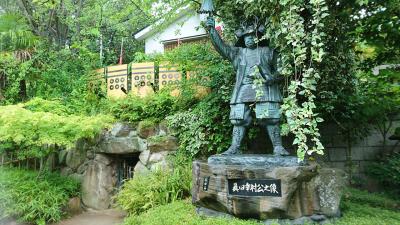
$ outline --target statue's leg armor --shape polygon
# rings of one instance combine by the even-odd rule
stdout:
[[[243,119],[231,119],[231,123],[234,125],[232,133],[232,140],[231,145],[228,150],[222,153],[222,155],[237,154],[241,154],[240,147],[246,133],[246,128],[250,125],[252,120],[251,116],[251,112],[248,106],[246,105],[244,110]]]
[[[274,150],[274,155],[280,155],[284,156],[289,155],[289,151],[288,153],[284,148],[282,144],[281,132],[280,131],[279,119],[267,119],[266,124],[267,131],[273,146]]]

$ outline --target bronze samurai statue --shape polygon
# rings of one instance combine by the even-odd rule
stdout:
[[[254,106],[257,123],[261,125],[266,133],[268,134],[273,146],[273,151],[274,155],[289,155],[282,145],[282,140],[280,132],[280,105],[282,102],[282,96],[279,85],[279,70],[278,65],[279,55],[277,51],[269,47],[266,40],[256,42],[265,32],[265,27],[256,23],[244,23],[235,33],[238,40],[234,47],[224,43],[219,34],[215,28],[215,22],[213,17],[208,17],[206,26],[210,34],[211,40],[215,48],[223,57],[231,62],[236,72],[236,81],[230,101],[230,120],[233,125],[232,143],[228,150],[222,153],[223,155],[240,154],[240,146],[248,128],[252,121],[251,111]]]

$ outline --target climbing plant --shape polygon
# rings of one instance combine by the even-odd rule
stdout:
[[[307,4],[301,1],[288,1],[282,12],[283,18],[280,28],[285,38],[286,43],[280,43],[281,48],[289,54],[282,54],[283,64],[282,74],[290,78],[288,90],[288,94],[284,101],[282,108],[286,115],[288,126],[290,131],[296,135],[293,144],[298,145],[297,154],[300,159],[304,159],[306,153],[310,155],[313,153],[323,154],[324,147],[321,143],[319,130],[317,124],[323,121],[315,111],[316,107],[315,102],[316,97],[314,93],[317,88],[317,83],[320,77],[319,71],[315,65],[322,62],[324,54],[324,45],[323,40],[325,36],[321,29],[324,25],[323,20],[328,14],[328,9],[324,0],[312,0]],[[307,24],[301,14],[306,7],[310,9],[311,19]],[[308,146],[311,142],[311,147]]]
[[[281,106],[287,121],[286,129],[295,135],[293,144],[297,146],[297,154],[299,159],[303,160],[306,154],[310,155],[314,153],[323,154],[324,147],[321,143],[319,130],[317,125],[324,120],[316,113],[315,93],[320,76],[319,65],[323,60],[325,55],[324,42],[326,39],[326,34],[322,31],[325,24],[325,18],[329,15],[327,5],[325,0],[314,0],[308,1],[290,0],[278,1],[274,0],[267,2],[259,0],[236,0],[236,4],[227,4],[223,1],[216,0],[216,7],[223,20],[226,25],[226,30],[225,34],[229,41],[230,35],[240,22],[244,20],[253,20],[259,23],[264,23],[267,28],[267,33],[260,39],[268,39],[270,42],[270,46],[274,47],[280,51],[281,57],[279,64],[279,71],[286,79],[284,104]]]

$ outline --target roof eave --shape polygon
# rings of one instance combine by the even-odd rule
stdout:
[[[144,40],[150,36],[155,32],[154,28],[160,25],[165,22],[161,19],[154,24],[146,27],[142,30],[135,34],[134,37],[136,40],[140,41]],[[177,16],[174,20],[170,22],[170,24],[178,20],[184,16],[188,15],[190,12],[194,12],[193,10],[188,7],[184,7],[186,8],[182,8],[180,12],[179,12]]]

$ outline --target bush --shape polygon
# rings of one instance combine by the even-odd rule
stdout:
[[[23,104],[24,108],[34,112],[48,112],[59,115],[66,115],[71,114],[70,110],[66,106],[62,105],[60,101],[56,100],[47,100],[40,98],[34,98],[29,101]]]
[[[393,198],[393,196],[387,194],[381,193],[369,193],[371,192],[355,189],[350,189],[350,188],[345,190],[343,197],[344,202],[352,202],[364,205],[368,205],[372,207],[376,207],[397,210],[395,209],[400,209],[400,203],[398,199]]]
[[[191,157],[208,156],[214,153],[218,153],[224,151],[228,148],[231,138],[230,134],[232,129],[229,120],[229,105],[224,103],[219,95],[212,93],[204,99],[192,110],[184,112],[181,112],[167,118],[168,123],[171,128],[176,131],[176,135],[179,137],[180,147],[180,151],[184,152],[186,155]]]
[[[255,221],[250,221],[235,219],[210,218],[204,219],[196,215],[195,211],[195,207],[187,200],[180,200],[167,205],[157,207],[150,210],[145,213],[138,215],[134,215],[129,217],[125,220],[124,225],[165,225],[260,225],[262,224]],[[279,225],[278,223],[274,223],[270,225]]]
[[[8,217],[14,217],[20,220],[41,225],[47,222],[56,222],[60,220],[64,214],[61,209],[67,204],[69,198],[79,195],[79,183],[71,178],[63,177],[57,174],[45,172],[40,174],[36,172],[11,168],[0,168],[0,221]]]
[[[169,92],[163,89],[162,91],[146,97],[142,98],[132,95],[128,95],[128,97],[123,99],[111,101],[110,104],[110,113],[114,115],[117,119],[133,123],[141,121],[146,119],[151,120],[158,122],[164,119],[168,115],[172,114],[178,108],[174,107],[178,99],[172,96],[171,96]]]
[[[156,206],[166,204],[189,196],[191,187],[191,165],[183,160],[183,158],[178,156],[174,160],[175,167],[172,171],[166,170],[158,170],[149,174],[136,174],[133,179],[125,183],[116,197],[117,203],[119,205],[130,214],[138,214]]]
[[[47,155],[35,150],[45,145],[72,146],[78,139],[85,138],[91,138],[100,133],[103,128],[108,127],[113,120],[110,116],[101,115],[89,117],[72,115],[68,116],[63,116],[47,112],[33,112],[23,108],[19,105],[10,105],[8,106],[0,106],[0,143],[13,143],[19,148],[15,149],[21,157],[29,156],[32,157],[41,157]]]
[[[395,153],[394,155],[388,158],[384,161],[376,163],[373,163],[368,169],[367,174],[376,179],[383,184],[382,185],[382,186],[392,190],[400,194],[400,192],[398,188],[400,185],[400,153]]]
[[[390,197],[379,194],[367,193],[366,192],[354,189],[349,189],[345,191],[344,199],[343,197],[341,207],[343,216],[326,225],[390,225],[399,224],[400,218],[400,212],[392,208],[393,205],[389,205],[384,202],[392,203],[394,202]],[[198,216],[195,212],[195,206],[192,205],[188,199],[181,201],[177,201],[163,206],[159,206],[139,215],[132,215],[126,218],[124,225],[182,225],[212,225],[216,224],[221,225],[229,224],[236,225],[252,225],[265,224],[252,220],[246,220],[218,218],[206,218]],[[272,223],[272,225],[278,225],[278,223]]]

